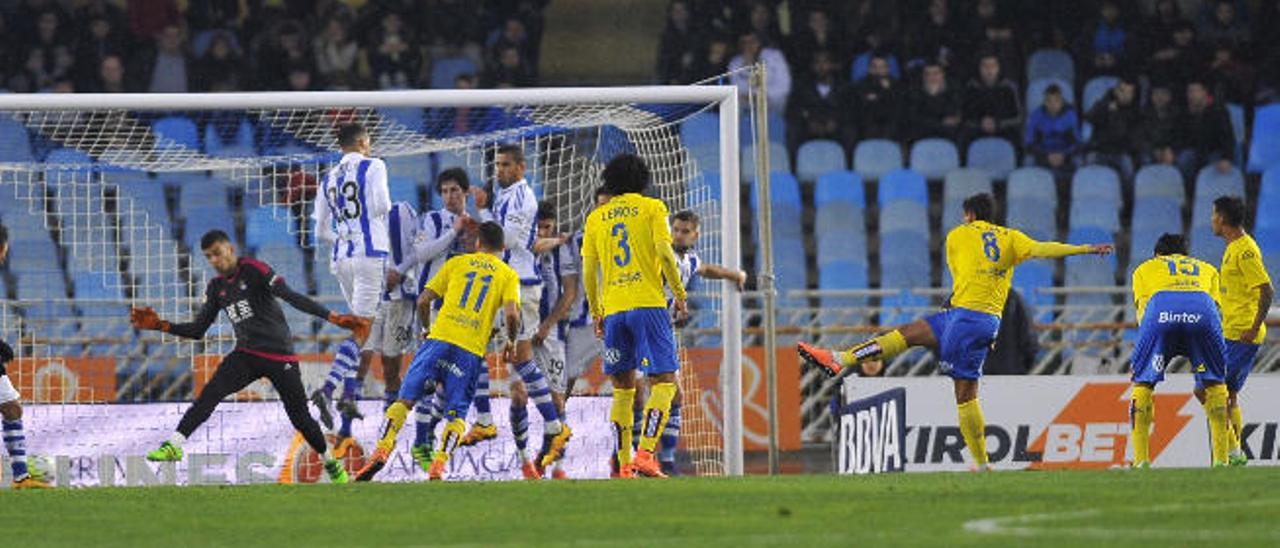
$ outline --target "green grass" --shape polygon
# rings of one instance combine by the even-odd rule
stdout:
[[[615,481],[209,487],[122,488],[0,493],[0,521],[6,546],[78,545],[83,546],[201,545],[276,546],[545,545],[549,544],[675,546],[830,545],[1008,546],[1013,545],[1182,545],[1224,542],[1229,546],[1280,546],[1280,468],[1074,472],[1006,472],[987,474],[905,474],[870,477],[807,476]]]

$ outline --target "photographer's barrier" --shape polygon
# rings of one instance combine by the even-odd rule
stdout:
[[[988,376],[981,379],[980,398],[986,422],[986,442],[990,461],[995,469],[1099,469],[1127,466],[1132,460],[1129,417],[1129,382],[1127,376]],[[844,405],[836,404],[836,430],[832,444],[838,473],[871,473],[893,471],[963,471],[971,468],[971,460],[959,429],[952,381],[945,377],[921,378],[849,378],[844,384]],[[1155,418],[1150,446],[1153,467],[1207,467],[1210,461],[1209,434],[1203,410],[1193,394],[1194,380],[1190,374],[1172,374],[1155,391]],[[1280,416],[1280,375],[1253,375],[1240,397],[1245,419],[1242,444],[1251,466],[1280,464],[1280,444],[1276,438]],[[905,423],[894,423],[902,416]]]

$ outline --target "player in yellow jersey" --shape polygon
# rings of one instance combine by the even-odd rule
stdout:
[[[1226,384],[1228,392],[1227,408],[1231,424],[1231,445],[1229,464],[1242,467],[1248,461],[1241,448],[1243,417],[1238,397],[1253,366],[1260,345],[1266,338],[1265,320],[1274,296],[1272,282],[1264,265],[1261,251],[1255,240],[1243,229],[1245,206],[1242,198],[1224,196],[1216,199],[1213,205],[1211,224],[1214,234],[1224,239],[1226,246],[1220,267],[1221,287],[1222,327],[1226,349]],[[1204,402],[1204,393],[1197,390],[1197,396]]]
[[[1134,467],[1145,468],[1150,465],[1149,450],[1150,431],[1154,415],[1153,389],[1164,377],[1164,369],[1175,356],[1185,356],[1191,361],[1198,389],[1205,393],[1204,407],[1210,423],[1214,466],[1226,466],[1230,438],[1226,406],[1227,392],[1225,385],[1224,345],[1218,304],[1219,274],[1213,266],[1187,255],[1187,240],[1179,234],[1164,234],[1157,240],[1153,257],[1140,264],[1132,274],[1132,284],[1139,328],[1138,337],[1131,359],[1132,371],[1131,418]]]
[[[1089,253],[1103,255],[1113,252],[1112,244],[1075,245],[1035,241],[1019,231],[993,224],[995,205],[992,195],[982,192],[963,201],[964,223],[948,232],[945,245],[946,259],[953,281],[950,308],[900,327],[842,352],[836,352],[799,342],[798,351],[805,361],[816,364],[836,376],[870,362],[887,360],[914,346],[923,346],[936,351],[940,359],[939,370],[953,379],[961,432],[977,469],[989,469],[984,433],[985,423],[977,397],[983,362],[995,340],[1015,266],[1031,258],[1058,258]]]
[[[603,172],[604,186],[614,198],[588,215],[584,229],[582,278],[591,315],[595,319],[597,335],[604,338],[603,368],[613,381],[613,403],[610,415],[617,439],[616,451],[621,477],[635,476],[664,477],[654,452],[670,414],[670,408],[676,393],[676,376],[679,367],[671,318],[668,313],[666,288],[670,288],[676,319],[687,317],[686,295],[672,246],[667,207],[662,201],[641,195],[650,182],[651,172],[640,157],[624,153],[610,161]],[[649,397],[642,416],[641,440],[633,463],[631,443],[637,368],[649,381]]]
[[[370,461],[357,475],[356,481],[369,481],[384,467],[410,409],[422,396],[426,386],[441,386],[444,391],[446,427],[440,449],[434,453],[428,476],[434,480],[442,479],[445,465],[466,430],[465,414],[472,401],[479,373],[485,366],[484,355],[490,340],[496,313],[502,310],[508,335],[503,353],[509,357],[515,350],[515,336],[519,328],[520,281],[517,273],[500,258],[505,245],[502,226],[491,221],[479,226],[477,252],[454,257],[425,285],[417,303],[419,315],[424,328],[429,331],[426,341],[419,347],[401,385],[397,401],[387,409],[382,436]],[[436,299],[443,302],[432,323],[431,305]]]

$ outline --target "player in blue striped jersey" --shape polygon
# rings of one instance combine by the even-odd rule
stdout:
[[[40,478],[34,477],[28,467],[26,448],[26,437],[22,420],[22,409],[19,392],[14,387],[6,372],[5,366],[15,358],[13,349],[4,341],[0,339],[0,412],[4,445],[9,456],[14,489],[46,489],[51,486]],[[0,265],[6,261],[9,249],[8,234],[7,228],[0,224]]]
[[[571,436],[571,430],[562,424],[544,375],[534,360],[532,339],[540,322],[538,314],[542,282],[537,270],[532,248],[536,235],[537,198],[525,177],[525,164],[523,150],[519,145],[502,145],[495,154],[495,176],[499,187],[491,205],[488,192],[472,186],[471,192],[482,221],[495,221],[503,227],[505,238],[503,260],[518,273],[521,283],[521,325],[511,367],[519,377],[519,382],[512,376],[512,425],[518,425],[521,417],[527,417],[527,409],[518,405],[518,392],[527,389],[544,421],[544,440],[536,464],[530,461],[518,435],[516,440],[525,479],[541,478],[540,468],[557,460]],[[490,420],[485,422],[486,395],[478,392],[475,401],[480,415],[460,444],[465,446],[496,437],[496,429]],[[482,373],[480,384],[487,384],[487,376]]]
[[[535,360],[546,374],[552,397],[560,415],[566,423],[565,404],[575,378],[568,377],[565,367],[566,357],[565,342],[569,316],[572,306],[581,293],[579,275],[580,269],[579,248],[575,249],[566,244],[570,237],[557,234],[557,210],[553,203],[545,201],[539,204],[537,227],[538,232],[534,247],[543,281],[543,288],[539,310],[541,321],[532,340]],[[552,470],[552,479],[566,479],[567,475],[558,461]]]
[[[352,357],[359,354],[366,370],[373,351],[365,348],[372,322],[378,315],[384,290],[385,264],[390,246],[388,215],[391,205],[386,166],[382,160],[370,157],[371,143],[368,132],[360,124],[345,124],[338,129],[337,140],[344,155],[326,176],[317,194],[313,216],[315,233],[320,241],[330,245],[331,270],[337,277],[352,315],[363,319],[364,326],[353,331],[353,337],[340,344],[336,355],[334,367],[338,372],[330,374],[322,387],[312,394],[312,400],[319,408],[322,422],[328,429],[333,427],[329,409],[334,391],[339,382],[343,385],[343,401],[340,407],[348,414],[355,414],[355,398],[360,389],[356,371],[359,366]]]

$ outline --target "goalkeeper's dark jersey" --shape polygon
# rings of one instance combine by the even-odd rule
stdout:
[[[291,334],[282,310],[276,298],[282,299],[298,310],[326,319],[330,310],[313,300],[294,291],[266,264],[251,258],[240,258],[235,273],[230,276],[219,276],[210,281],[207,287],[204,303],[192,322],[171,325],[169,332],[182,337],[197,339],[202,337],[217,317],[219,310],[224,311],[234,328],[237,341],[236,350],[279,361],[296,361]]]

